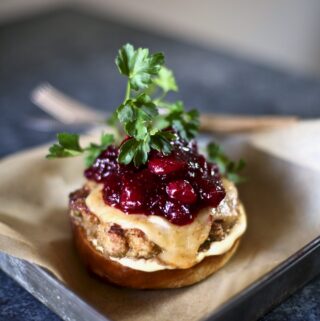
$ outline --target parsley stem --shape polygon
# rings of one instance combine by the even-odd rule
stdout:
[[[167,94],[167,92],[163,92],[158,98],[154,99],[154,103],[157,105],[159,105],[161,107],[162,104],[166,104],[163,102],[164,97],[165,98]]]
[[[130,98],[130,94],[131,90],[130,81],[128,81],[127,84],[126,90],[125,101],[129,99]]]

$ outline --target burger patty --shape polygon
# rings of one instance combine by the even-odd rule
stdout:
[[[160,253],[160,248],[155,244],[147,239],[146,235],[140,229],[123,229],[119,224],[101,223],[97,216],[90,212],[85,202],[86,197],[90,194],[90,189],[86,186],[70,194],[70,199],[69,206],[71,218],[75,221],[76,224],[80,224],[86,232],[88,238],[97,249],[104,254],[118,258],[126,256],[127,257],[143,258],[148,259],[153,257]]]
[[[71,217],[75,224],[82,226],[86,233],[89,240],[95,247],[99,251],[105,255],[119,258],[124,257],[149,259],[155,257],[161,252],[161,248],[153,242],[149,240],[143,231],[134,228],[130,229],[123,229],[119,224],[106,223],[102,223],[97,216],[88,209],[85,201],[90,192],[90,183],[70,194],[69,208]],[[237,203],[234,199],[238,197],[234,186],[225,189],[227,193],[225,198],[218,207],[213,215],[213,223],[207,240],[200,246],[199,251],[203,251],[208,249],[213,241],[219,241],[225,238],[230,229],[238,218],[238,212],[236,208]]]

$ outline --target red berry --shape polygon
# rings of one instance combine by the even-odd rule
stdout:
[[[217,207],[224,198],[226,194],[224,189],[221,185],[217,185],[207,181],[202,181],[202,183],[199,192],[201,199],[207,204],[213,207]]]
[[[166,189],[167,194],[172,198],[186,204],[192,204],[197,201],[197,196],[191,184],[186,180],[178,180],[170,182],[167,186]]]
[[[165,157],[161,158],[151,159],[148,164],[148,168],[150,172],[159,175],[163,175],[176,171],[183,169],[186,165],[187,164],[183,161],[178,159],[176,159],[169,157]]]
[[[164,209],[165,217],[172,223],[178,225],[183,225],[191,223],[193,221],[194,217],[187,206],[171,202],[172,201],[167,201]]]
[[[121,181],[118,175],[112,173],[105,177],[103,183],[104,181],[103,197],[105,201],[111,205],[119,204],[120,181],[121,183]]]
[[[143,193],[142,190],[139,185],[129,184],[131,185],[126,185],[123,189],[121,193],[120,199],[120,203],[124,210],[137,210],[142,208],[144,201]]]

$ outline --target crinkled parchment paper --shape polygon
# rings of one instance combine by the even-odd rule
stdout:
[[[81,159],[50,161],[44,159],[46,148],[41,148],[14,155],[5,159],[0,162],[0,251],[31,261],[45,267],[51,271],[69,287],[100,311],[114,320],[172,320],[172,316],[179,320],[197,320],[207,315],[224,302],[280,263],[320,234],[320,142],[320,121],[302,122],[292,127],[244,137],[227,139],[226,148],[246,159],[248,182],[240,186],[240,194],[247,211],[249,226],[236,255],[224,268],[200,284],[178,290],[144,291],[122,289],[100,282],[87,273],[81,264],[73,247],[70,228],[66,210],[68,194],[81,185],[83,168]]]

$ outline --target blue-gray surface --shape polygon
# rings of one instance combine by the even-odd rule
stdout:
[[[320,116],[320,80],[283,72],[235,57],[224,52],[209,50],[117,23],[111,19],[103,19],[84,14],[78,11],[61,10],[30,19],[0,26],[0,106],[1,110],[0,127],[0,156],[52,140],[57,129],[54,123],[46,123],[47,117],[29,102],[29,93],[40,82],[47,81],[73,96],[100,109],[114,108],[123,98],[124,83],[113,64],[116,51],[123,43],[128,42],[149,47],[152,51],[161,50],[165,51],[168,65],[174,69],[180,86],[180,98],[204,111],[245,114],[249,113],[264,114],[295,114],[305,117]],[[0,271],[0,320],[61,320],[40,303]],[[320,277],[304,288],[265,317],[264,321],[286,320],[311,321],[320,320]]]

